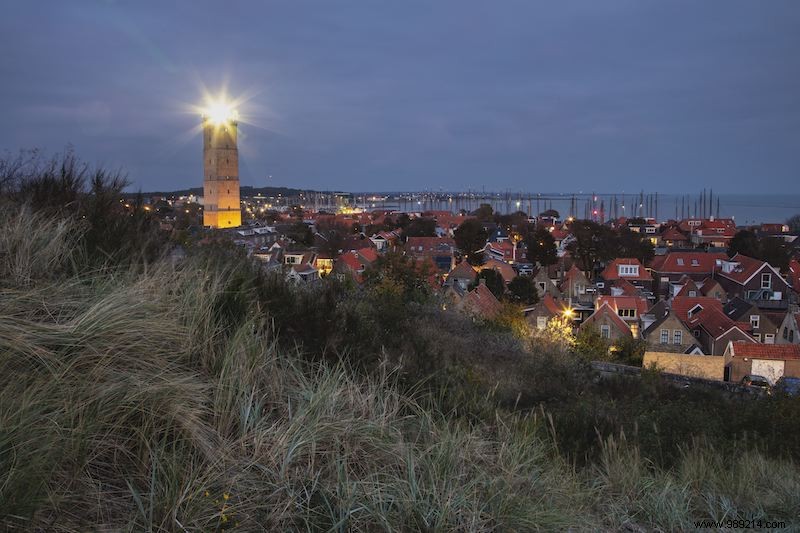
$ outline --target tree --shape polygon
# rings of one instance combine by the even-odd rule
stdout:
[[[733,257],[738,253],[750,257],[758,257],[759,253],[759,242],[757,237],[754,232],[747,230],[738,231],[731,240],[727,252],[729,257]]]
[[[617,242],[618,249],[617,254],[618,257],[629,257],[638,259],[642,264],[646,264],[653,259],[655,252],[653,244],[639,233],[632,231],[626,227],[619,229],[619,236]]]
[[[578,329],[573,346],[573,353],[581,359],[590,360],[609,360],[609,350],[610,344],[607,339],[603,338],[597,328],[591,325]]]
[[[493,215],[494,211],[491,205],[483,203],[484,204],[480,204],[479,208],[473,213],[479,221],[483,221],[484,222],[493,220]]]
[[[468,219],[461,224],[454,232],[454,239],[458,247],[467,258],[470,264],[475,265],[481,264],[483,260],[483,253],[478,251],[485,246],[488,236],[487,232],[479,221],[475,219]]]
[[[472,289],[479,284],[480,280],[484,280],[487,287],[498,300],[502,298],[505,292],[506,286],[501,274],[497,270],[486,268],[480,271],[477,276],[474,284],[469,288]]]
[[[534,281],[528,276],[517,276],[512,279],[508,286],[511,295],[511,299],[519,303],[526,305],[532,305],[538,302],[538,293]]]
[[[787,224],[791,232],[796,233],[800,233],[800,214],[796,214],[787,220]]]
[[[774,237],[766,237],[761,240],[757,257],[783,272],[787,272],[790,258],[790,254],[786,244],[782,239]]]
[[[618,245],[618,235],[609,227],[587,220],[575,220],[570,228],[575,240],[569,244],[567,248],[582,264],[584,271],[591,273],[600,261],[607,261],[617,257]]]
[[[408,223],[404,230],[404,235],[406,238],[411,237],[436,237],[436,221],[431,218],[415,218]]]
[[[529,261],[544,266],[555,264],[558,260],[557,251],[554,238],[550,232],[543,228],[539,228],[525,236],[525,241],[527,252],[527,257]]]

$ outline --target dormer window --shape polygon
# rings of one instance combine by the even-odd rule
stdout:
[[[699,261],[696,259],[692,259],[691,261],[691,265],[694,266],[699,266]]]
[[[691,297],[695,297],[697,296],[697,292],[695,290],[691,290],[688,292],[688,296]]]
[[[629,276],[634,277],[639,275],[639,269],[638,265],[618,265],[618,272],[619,276]]]
[[[684,266],[684,262],[683,258],[677,258],[677,265],[680,266]]]
[[[703,308],[700,304],[697,304],[691,308],[688,312],[688,317],[692,317],[704,309]]]

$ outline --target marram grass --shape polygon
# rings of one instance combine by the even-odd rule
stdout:
[[[175,268],[168,260],[143,268],[89,270],[76,247],[81,224],[8,209],[0,216],[0,488],[0,527],[9,530],[64,531],[427,531],[690,530],[695,519],[756,515],[794,526],[800,504],[800,475],[795,464],[768,460],[751,450],[731,459],[700,445],[688,446],[679,467],[667,472],[653,466],[622,438],[606,441],[600,463],[578,468],[562,458],[549,435],[546,416],[496,413],[480,420],[464,419],[401,391],[390,368],[370,375],[350,370],[345,364],[310,364],[277,340],[267,315],[255,304],[235,321],[221,319],[220,305],[228,297],[234,270],[194,258]]]

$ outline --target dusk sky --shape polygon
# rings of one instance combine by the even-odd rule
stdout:
[[[240,146],[242,183],[316,189],[361,190],[480,189],[522,191],[624,191],[694,192],[706,187],[733,192],[800,192],[800,1],[609,1],[561,2],[509,1],[282,1],[278,2],[180,1],[17,1],[6,2],[0,22],[0,151],[39,147],[52,154],[71,144],[81,158],[126,170],[135,190],[169,190],[202,185],[202,140],[196,133],[200,118],[190,107],[202,102],[204,88],[215,94],[226,84],[229,95],[243,98]]]

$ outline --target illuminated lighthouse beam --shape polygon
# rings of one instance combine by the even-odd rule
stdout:
[[[230,122],[236,122],[239,118],[239,113],[235,108],[233,103],[228,102],[221,98],[221,99],[207,101],[203,108],[202,115],[216,125],[221,125]]]

